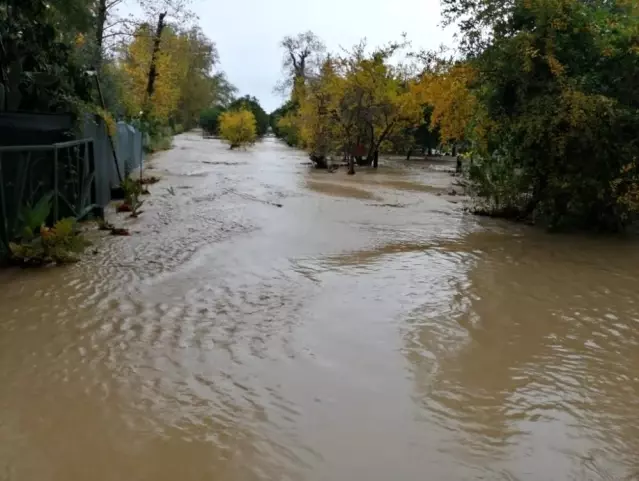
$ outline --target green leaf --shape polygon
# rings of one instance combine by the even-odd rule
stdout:
[[[29,228],[34,231],[40,227],[41,225],[45,223],[51,211],[52,205],[53,191],[42,196],[36,204],[36,205],[32,207],[28,204],[22,209],[21,216],[21,221],[22,225]]]
[[[80,221],[84,219],[93,212],[100,207],[96,204],[90,204],[92,205],[88,205],[78,212],[76,214],[76,221]]]

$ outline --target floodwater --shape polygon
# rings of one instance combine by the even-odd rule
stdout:
[[[360,170],[356,176],[310,171],[304,155],[270,139],[237,153],[192,134],[176,138],[175,148],[152,161],[163,181],[153,186],[141,219],[117,221],[131,226],[134,236],[97,240],[94,253],[78,264],[61,268],[0,273],[0,481],[191,481],[293,480],[298,481],[639,480],[639,243],[630,240],[558,236],[463,214],[459,196],[448,196],[451,164],[439,161],[390,162],[375,172]]]

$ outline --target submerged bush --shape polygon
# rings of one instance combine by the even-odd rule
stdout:
[[[223,113],[220,118],[220,124],[219,133],[221,138],[230,144],[231,149],[251,144],[255,141],[257,134],[255,117],[252,112],[245,110],[231,111]]]

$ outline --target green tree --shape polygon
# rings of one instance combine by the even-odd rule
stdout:
[[[479,104],[467,126],[475,132],[470,136],[476,160],[472,170],[478,191],[486,200],[491,211],[514,213],[519,218],[531,218],[554,228],[577,227],[613,230],[622,228],[636,216],[632,186],[639,180],[637,168],[639,149],[636,133],[639,129],[639,93],[633,85],[639,77],[639,50],[636,45],[639,20],[637,2],[622,0],[603,1],[555,0],[442,0],[449,21],[459,22],[463,38],[462,46],[477,77],[468,84]]]
[[[199,124],[205,133],[209,135],[214,135],[218,133],[220,117],[226,111],[225,107],[217,106],[211,108],[205,109],[201,112]]]
[[[172,119],[175,124],[180,124],[187,130],[197,125],[199,115],[203,108],[207,108],[215,103],[217,94],[216,90],[217,84],[211,72],[218,60],[218,54],[215,44],[203,34],[199,28],[194,27],[180,34],[181,44],[181,54],[187,59],[185,71],[180,87],[180,96],[177,109]]]
[[[0,109],[42,111],[68,111],[73,109],[78,101],[89,101],[91,97],[91,85],[85,73],[86,66],[81,64],[74,54],[75,45],[74,38],[83,21],[78,13],[65,20],[64,14],[79,6],[79,2],[67,3],[60,1],[50,5],[41,0],[14,0],[0,7],[0,31],[3,47],[0,51],[0,62],[2,90]]]
[[[248,110],[253,113],[256,123],[256,131],[258,136],[262,136],[265,135],[269,127],[269,116],[263,109],[256,98],[248,95],[235,100],[229,104],[228,109],[229,111],[238,110]]]

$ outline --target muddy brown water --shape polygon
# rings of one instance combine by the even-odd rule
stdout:
[[[0,273],[0,479],[20,481],[331,480],[636,480],[639,472],[639,253],[637,241],[556,236],[464,215],[456,198],[435,195],[449,188],[448,164],[439,162],[392,163],[376,172],[362,171],[350,179],[343,173],[310,172],[304,155],[269,138],[244,152],[230,152],[215,141],[184,134],[176,140],[174,149],[153,160],[162,182],[153,186],[142,217],[130,223],[133,237],[97,240],[97,252],[75,266],[37,271],[11,271]]]

